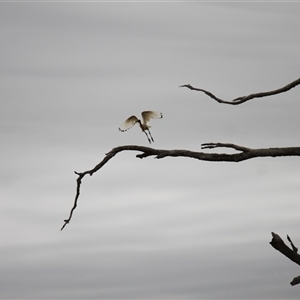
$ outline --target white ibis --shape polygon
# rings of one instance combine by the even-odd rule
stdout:
[[[155,111],[144,111],[141,113],[143,122],[134,115],[128,118],[119,128],[119,130],[123,132],[128,130],[132,127],[138,122],[141,129],[146,135],[149,142],[151,145],[151,141],[154,142],[154,140],[151,134],[150,129],[151,126],[149,124],[150,119],[159,119],[163,117],[162,113]],[[148,130],[149,136],[147,133]]]

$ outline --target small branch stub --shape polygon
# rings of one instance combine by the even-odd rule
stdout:
[[[294,278],[293,279],[290,283],[292,286],[296,285],[300,283],[300,276],[298,276]]]
[[[290,235],[287,235],[287,239],[290,243],[293,250],[293,251],[297,253],[298,252],[298,248],[294,245],[290,237],[288,236]]]

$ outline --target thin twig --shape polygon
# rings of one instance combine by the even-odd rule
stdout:
[[[298,252],[298,248],[294,245],[290,237],[288,236],[290,235],[287,235],[287,239],[290,243],[293,250],[293,251],[297,253]]]
[[[200,91],[204,93],[219,103],[234,105],[237,105],[245,102],[255,98],[260,98],[278,94],[288,91],[293,88],[300,84],[300,78],[298,78],[298,79],[288,84],[281,88],[274,90],[265,92],[261,92],[250,94],[246,96],[242,96],[234,99],[230,101],[222,100],[224,99],[219,98],[209,91],[200,88],[196,88],[190,85],[191,84],[185,84],[178,87],[186,87],[190,89],[191,90]]]

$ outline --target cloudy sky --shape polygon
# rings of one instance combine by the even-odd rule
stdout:
[[[69,3],[1,2],[0,13],[1,96],[0,103],[1,172],[0,223],[1,229],[0,298],[27,298],[86,299],[90,298],[167,299],[202,299],[299,298],[299,286],[291,287],[288,282],[300,274],[300,269],[269,245],[272,230],[283,237],[289,234],[296,245],[300,246],[299,220],[300,208],[299,196],[300,192],[299,160],[295,157],[254,159],[238,163],[209,163],[186,158],[137,159],[134,152],[122,152],[91,177],[84,177],[78,206],[69,225],[59,231],[73,204],[76,180],[74,172],[92,169],[112,147],[123,145],[150,145],[138,126],[125,133],[118,132],[119,125],[129,116],[149,109],[163,112],[164,119],[152,121],[152,134],[155,140],[154,148],[199,150],[202,142],[228,142],[250,147],[272,147],[299,146],[300,107],[299,86],[284,94],[262,99],[255,99],[238,106],[221,105],[201,93],[178,87],[187,83],[206,89],[227,100],[251,93],[276,89],[298,78],[300,73],[299,3],[223,3],[194,2],[160,3],[131,2],[123,3]]]

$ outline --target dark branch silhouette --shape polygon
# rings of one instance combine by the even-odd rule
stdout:
[[[189,84],[182,85],[179,87],[186,87],[192,90],[199,91],[203,92],[210,97],[215,100],[219,103],[227,104],[236,105],[240,104],[255,98],[260,98],[278,94],[288,91],[293,88],[300,84],[300,78],[298,78],[298,79],[292,82],[281,88],[274,90],[266,92],[262,92],[250,94],[246,96],[242,96],[234,99],[230,101],[227,101],[219,98],[212,93],[206,90],[200,88],[196,88],[192,86]]]
[[[231,154],[225,153],[213,153],[199,152],[187,150],[172,150],[154,149],[149,147],[134,145],[127,145],[116,147],[106,154],[102,161],[93,168],[93,169],[82,172],[75,172],[78,176],[75,200],[68,219],[64,220],[64,224],[61,229],[62,230],[71,220],[73,213],[77,206],[77,202],[80,194],[80,189],[83,177],[87,174],[91,176],[100,169],[111,159],[120,152],[125,151],[137,151],[142,153],[137,154],[136,157],[142,159],[151,156],[158,159],[169,157],[183,157],[192,158],[205,161],[218,162],[239,162],[253,158],[262,157],[298,156],[300,156],[300,147],[272,148],[253,149],[228,143],[206,143],[201,145],[201,149],[230,148],[239,152]]]
[[[270,243],[273,247],[287,257],[292,261],[297,264],[300,265],[300,255],[297,253],[298,249],[293,243],[289,236],[287,234],[287,238],[291,245],[292,249],[285,244],[281,237],[277,234],[273,232],[271,233],[273,237]],[[297,276],[289,283],[293,286],[300,283],[300,276]]]
[[[229,143],[205,143],[201,145],[201,149],[210,149],[225,148],[237,151],[233,153],[211,153],[177,149],[173,150],[155,149],[149,147],[134,145],[127,145],[115,147],[106,154],[102,161],[93,168],[83,172],[74,172],[77,176],[77,182],[75,198],[68,219],[65,219],[61,230],[63,230],[67,224],[69,224],[71,220],[79,199],[82,180],[86,175],[92,175],[99,170],[111,159],[117,154],[124,151],[137,151],[136,157],[141,159],[151,156],[158,159],[169,157],[184,157],[213,162],[239,162],[254,158],[265,157],[300,156],[300,147],[268,148],[254,149]],[[219,98],[212,93],[206,90],[194,87],[189,84],[179,86],[189,88],[189,89],[203,92],[210,97],[220,103],[235,105],[240,104],[255,98],[260,98],[278,94],[288,91],[300,84],[300,78],[283,87],[272,91],[249,94],[249,95],[236,98],[230,101],[227,101]],[[289,236],[287,234],[287,239],[291,246],[291,248],[286,245],[279,235],[272,232],[273,237],[270,243],[274,248],[283,254],[295,263],[300,265],[300,256],[298,253],[298,249],[294,244]],[[293,286],[300,283],[300,276],[296,276],[290,283]]]

